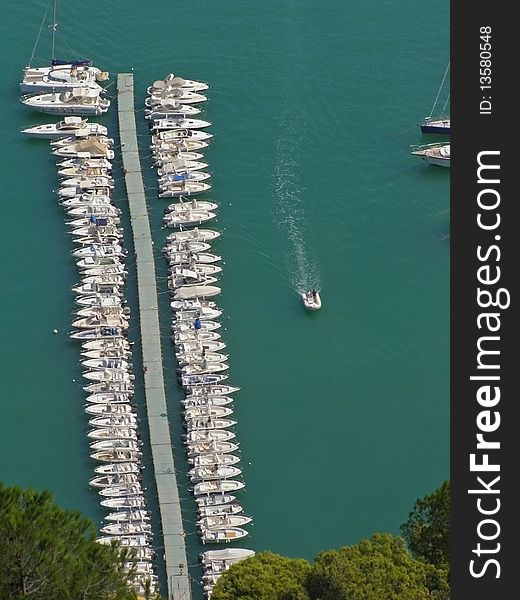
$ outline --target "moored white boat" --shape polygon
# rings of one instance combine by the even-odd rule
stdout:
[[[226,493],[217,493],[213,494],[205,495],[194,498],[198,507],[206,507],[227,504],[232,502],[236,500],[236,496]]]
[[[169,227],[177,227],[195,225],[206,222],[216,217],[215,212],[200,210],[192,210],[188,209],[184,211],[180,211],[180,210],[164,215],[163,220],[164,224]],[[196,184],[186,184],[192,187],[198,185]],[[178,195],[182,195],[180,188]],[[202,186],[206,184],[199,184]]]
[[[146,521],[150,520],[150,516],[148,511],[136,509],[137,510],[125,510],[109,513],[105,518],[105,520],[113,522],[128,521]]]
[[[207,83],[182,78],[170,72],[164,79],[155,81],[152,85],[147,88],[148,94],[151,94],[161,92],[170,87],[177,87],[188,90],[197,91],[202,91],[208,89],[209,87]]]
[[[92,452],[90,455],[94,460],[105,463],[123,463],[139,461],[141,456],[141,453],[137,451],[116,449],[110,450],[103,450]]]
[[[231,515],[241,513],[243,509],[241,505],[237,502],[232,503],[205,507],[203,506],[198,508],[199,515],[202,517],[209,517],[217,515]]]
[[[238,444],[229,441],[213,440],[201,440],[203,441],[189,442],[187,445],[188,455],[193,457],[206,454],[209,452],[213,453],[216,452],[223,454],[230,453],[237,451],[239,448]]]
[[[213,466],[198,466],[191,469],[188,474],[189,474],[191,481],[199,481],[203,480],[205,481],[230,478],[241,474],[241,470],[235,466],[227,465],[217,465]]]
[[[211,126],[210,122],[200,119],[194,119],[188,118],[176,117],[174,118],[150,120],[150,128],[155,131],[170,130],[185,130],[202,129]],[[204,140],[209,139],[213,136],[208,134],[208,136],[188,136],[201,141]],[[179,136],[183,138],[187,136]]]
[[[230,548],[223,550],[212,550],[204,552],[199,556],[200,561],[206,565],[216,561],[242,560],[255,555],[254,550],[235,548]]]
[[[164,103],[166,99],[179,102],[181,104],[196,104],[207,101],[207,97],[204,95],[177,87],[167,87],[166,89],[155,91],[150,94],[148,98],[145,99],[145,105],[152,109],[155,105]]]
[[[96,474],[103,475],[124,474],[129,473],[139,473],[143,467],[142,467],[138,461],[133,462],[121,463],[112,463],[100,465],[95,467],[94,471]],[[146,517],[138,517],[140,518],[144,518]],[[119,520],[117,519],[111,519],[114,520]]]
[[[210,530],[219,529],[223,527],[241,527],[251,522],[252,518],[246,515],[234,514],[217,514],[209,516],[205,516],[198,520],[198,525],[200,529],[208,529]]]
[[[248,535],[247,531],[238,527],[225,527],[220,529],[204,530],[201,535],[202,543],[209,543],[230,542],[244,537]]]
[[[99,475],[89,480],[89,484],[93,487],[101,488],[108,487],[113,485],[130,484],[139,483],[140,479],[137,473],[119,473],[115,474],[111,474]]]
[[[236,464],[241,460],[238,456],[231,454],[226,454],[217,452],[210,453],[194,456],[188,458],[188,462],[195,467],[213,467],[214,465],[221,466],[228,466]]]
[[[54,140],[69,137],[83,137],[89,135],[107,135],[107,128],[99,123],[89,122],[85,118],[73,116],[69,116],[56,123],[52,123],[44,124],[28,128],[22,130],[22,133],[31,137]]]
[[[200,442],[221,441],[229,441],[235,438],[235,433],[231,431],[227,430],[206,429],[197,431],[195,430],[189,432],[186,436],[186,443],[188,444]]]
[[[411,155],[418,156],[425,160],[430,164],[443,167],[450,167],[450,144],[440,143],[431,144],[420,146],[413,146],[412,148]]]
[[[100,532],[110,535],[123,536],[145,534],[151,532],[151,526],[149,523],[139,522],[121,522],[107,525],[101,528]]]
[[[101,96],[99,90],[85,87],[76,87],[71,90],[67,90],[62,92],[55,92],[32,95],[22,97],[21,101],[24,105],[44,113],[71,115],[100,115],[108,111],[110,104],[108,99]]]

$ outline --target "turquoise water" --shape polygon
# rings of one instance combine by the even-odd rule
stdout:
[[[425,142],[415,124],[429,111],[449,57],[449,6],[400,0],[377,2],[246,1],[238,3],[208,1],[103,3],[98,13],[76,0],[59,3],[58,56],[88,57],[113,74],[134,69],[137,107],[142,106],[147,85],[171,71],[212,85],[204,115],[213,123],[214,143],[206,154],[213,174],[213,188],[207,197],[221,202],[217,226],[226,232],[214,247],[225,259],[222,299],[233,384],[243,386],[235,404],[246,488],[240,499],[255,521],[243,546],[311,559],[319,551],[356,542],[376,531],[397,532],[416,498],[429,492],[449,476],[449,172],[428,166],[408,155],[409,144]],[[62,506],[80,509],[98,522],[102,517],[95,494],[87,486],[93,468],[88,457],[78,348],[67,338],[74,302],[70,287],[77,280],[62,216],[52,191],[56,187],[55,168],[46,143],[22,139],[19,129],[49,119],[30,112],[18,103],[18,81],[31,52],[47,2],[2,5],[0,27],[7,57],[0,86],[3,181],[1,356],[3,414],[0,438],[0,478],[8,483],[51,489]],[[140,121],[140,142],[158,255],[164,235],[159,223],[165,203],[154,195],[154,175],[149,171],[147,127]],[[179,445],[178,399],[171,348],[164,346],[174,442]],[[316,314],[305,314],[297,293],[300,287],[320,286],[324,308]],[[50,53],[48,32],[44,29],[35,57],[43,64]],[[164,335],[168,334],[167,294],[161,293]],[[116,107],[103,120],[115,134]],[[194,534],[187,537],[192,555],[199,551]],[[158,273],[164,293],[164,265],[159,259]],[[124,202],[120,171],[116,196]],[[193,519],[189,498],[185,505],[187,520]],[[135,306],[135,288],[129,283],[130,302]],[[179,451],[182,491],[184,462]]]

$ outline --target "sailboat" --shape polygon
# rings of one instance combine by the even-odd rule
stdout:
[[[50,92],[66,92],[78,88],[83,88],[99,94],[104,92],[104,88],[98,83],[108,80],[109,73],[93,66],[89,60],[80,60],[70,61],[55,59],[55,40],[57,28],[57,0],[54,0],[52,22],[49,26],[51,30],[51,66],[33,67],[31,65],[42,30],[46,19],[49,6],[47,6],[32,53],[29,64],[24,70],[22,81],[19,86],[23,95]]]
[[[450,135],[450,120],[449,116],[432,117],[436,109],[438,101],[449,71],[450,69],[450,63],[448,63],[447,67],[429,116],[424,118],[424,119],[419,125],[423,134]],[[444,115],[451,95],[448,94],[445,102],[440,114]]]

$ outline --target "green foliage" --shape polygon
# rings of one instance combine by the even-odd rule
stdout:
[[[446,481],[432,494],[416,501],[407,521],[401,526],[401,530],[413,556],[417,559],[444,569],[448,569],[450,562],[450,482]]]
[[[54,503],[50,493],[5,486],[0,483],[0,599],[7,600],[134,600],[136,596],[127,585],[129,574],[123,569],[123,562],[133,560],[131,553],[113,546],[105,546],[95,542],[95,533],[92,523],[78,512],[61,509]]]
[[[262,552],[253,557],[249,558],[234,565],[219,579],[212,595],[212,600],[310,600],[303,584],[311,568],[309,563],[302,559],[291,559],[268,552]]]
[[[356,545],[321,553],[317,556],[307,583],[307,589],[312,600],[443,600],[449,597],[449,593],[445,573],[430,565],[426,565],[411,558],[402,539],[388,534],[376,534]]]

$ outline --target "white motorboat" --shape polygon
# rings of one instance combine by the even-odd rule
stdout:
[[[186,436],[186,443],[189,444],[199,442],[224,441],[229,441],[235,438],[235,433],[231,431],[227,430],[205,429],[200,431],[194,430],[189,432]]]
[[[206,507],[219,505],[228,504],[236,500],[236,497],[230,494],[224,493],[217,493],[195,498],[195,501],[198,507]]]
[[[196,164],[207,164],[205,163],[199,163],[204,157],[203,153],[197,152],[184,151],[183,149],[178,149],[177,153],[165,153],[164,157],[160,159],[153,158],[153,168],[162,169],[166,168],[167,170],[177,162]],[[183,144],[178,142],[177,147],[181,145]],[[196,170],[192,166],[192,170]]]
[[[141,456],[141,452],[129,450],[115,449],[104,450],[96,451],[90,454],[91,458],[99,462],[108,463],[123,463],[139,461]]]
[[[213,452],[194,456],[188,458],[188,462],[195,467],[206,467],[213,468],[215,465],[220,466],[230,466],[236,464],[240,461],[240,458],[236,455],[217,452]]]
[[[66,146],[61,146],[53,150],[51,154],[65,158],[88,159],[105,159],[109,161],[114,158],[114,152],[108,145],[103,143],[97,136],[90,136],[90,137],[78,140],[71,144]]]
[[[21,100],[23,104],[41,112],[53,114],[76,115],[100,115],[108,111],[111,102],[106,98],[102,97],[99,90],[85,87],[76,87],[71,90],[23,96]]]
[[[218,204],[214,202],[207,201],[194,199],[190,201],[183,201],[181,197],[181,201],[170,204],[165,208],[165,213],[170,214],[183,214],[187,211],[213,211],[218,209]]]
[[[208,418],[222,418],[233,414],[233,410],[224,406],[212,405],[208,405],[186,408],[184,415],[185,419]],[[214,455],[210,458],[218,459],[218,455]],[[229,463],[229,457],[225,463]],[[218,460],[213,461],[218,463]]]
[[[122,547],[129,547],[133,548],[137,547],[148,546],[150,545],[150,538],[147,536],[142,536],[137,535],[135,536],[108,536],[100,537],[96,538],[96,542],[103,544],[110,545],[116,540]]]
[[[211,530],[218,529],[222,527],[241,527],[251,522],[252,518],[246,515],[234,514],[214,514],[216,515],[202,517],[198,522],[199,529],[207,529]]]
[[[96,339],[100,339],[108,337],[121,337],[125,335],[125,328],[120,327],[108,326],[98,326],[91,329],[84,329],[70,334],[69,337],[72,339],[77,339],[81,341]]]
[[[163,221],[167,227],[177,227],[194,225],[203,223],[217,217],[214,212],[199,210],[191,210],[187,209],[185,212],[177,211],[164,215]],[[197,185],[195,184],[187,184],[190,185]],[[204,183],[199,185],[205,185]]]
[[[190,364],[202,364],[205,360],[209,362],[220,363],[225,362],[229,356],[222,353],[210,351],[212,352],[205,352],[204,351],[197,353],[184,352],[177,354],[176,358],[178,363],[182,366]]]
[[[170,183],[183,182],[181,181],[192,182],[205,181],[211,178],[210,174],[203,171],[185,171],[166,175],[161,177],[157,179],[159,187],[167,187]]]
[[[136,510],[125,510],[109,513],[105,518],[105,520],[113,522],[130,521],[146,521],[150,520],[150,516],[147,510],[134,509]]]
[[[105,359],[117,358],[131,360],[132,356],[131,351],[125,349],[121,347],[122,348],[117,348],[102,350],[90,350],[81,352],[82,358],[90,359],[94,359],[107,358]],[[82,310],[89,310],[94,307],[90,307]],[[77,315],[78,313],[82,311],[78,311]]]
[[[196,171],[207,168],[208,164],[203,162],[179,158],[163,164],[157,169],[158,176],[162,177],[168,175],[186,171]]]
[[[94,181],[87,181],[89,180],[81,182],[79,186],[73,187],[61,186],[58,191],[58,195],[61,201],[64,198],[82,197],[84,194],[93,192],[92,204],[95,205],[95,196],[110,196],[111,190],[110,186],[101,185]],[[84,219],[81,221],[73,221],[69,219],[65,222],[74,228],[88,225],[90,221],[88,219]],[[103,217],[104,216],[113,216],[112,213],[103,214],[103,211],[97,209],[92,214]],[[120,220],[113,217],[111,222],[118,224]],[[112,212],[114,215],[119,214],[118,209]]]
[[[173,337],[175,344],[178,344],[191,341],[199,342],[202,341],[215,341],[220,339],[220,334],[216,332],[210,331],[201,331],[193,330],[191,331],[181,332],[175,333]]]
[[[140,444],[136,440],[126,439],[119,439],[115,440],[101,440],[90,443],[90,447],[92,451],[99,450],[117,450],[138,451],[140,448]]]
[[[134,380],[135,376],[131,374],[124,369],[106,369],[100,370],[89,371],[82,373],[83,377],[91,381],[99,382],[122,381],[126,381],[130,382]]]
[[[235,548],[231,548],[223,550],[212,550],[202,553],[199,557],[200,560],[204,565],[208,565],[214,562],[220,562],[234,560],[242,560],[255,555],[254,550]]]
[[[74,207],[66,209],[67,219],[71,220],[80,219],[88,220],[94,214],[96,217],[119,219],[120,209],[119,209],[112,205],[85,205],[83,206]]]
[[[121,316],[117,316],[113,317],[109,316],[95,316],[85,317],[73,321],[72,326],[76,328],[89,330],[93,328],[100,328],[102,327],[111,328],[128,329],[128,322]]]
[[[192,299],[177,301],[172,301],[170,305],[173,310],[181,313],[185,311],[212,310],[218,310],[217,305],[214,301],[204,300],[197,298]],[[181,242],[179,244],[191,243],[193,242]],[[199,242],[194,242],[195,244]]]
[[[81,259],[76,258],[76,264],[82,275],[86,273],[90,269],[97,267],[105,267],[107,270],[101,270],[98,272],[125,273],[124,262],[123,264],[124,258],[117,256],[87,256]],[[120,267],[117,269],[109,269],[112,267]],[[111,311],[115,313],[116,311]]]
[[[178,100],[167,98],[167,97],[158,103],[153,103],[149,101],[147,105],[145,100],[145,108],[144,112],[145,118],[149,118],[149,114],[159,113],[163,113],[167,114],[172,113],[176,114],[179,113],[185,114],[191,116],[196,115],[201,113],[201,109],[195,106],[188,104],[181,104]]]
[[[137,461],[132,462],[122,463],[110,463],[102,465],[95,467],[94,472],[99,475],[113,475],[133,473],[138,474],[144,467],[141,466],[140,462],[136,460]]]
[[[203,481],[222,479],[234,477],[241,474],[241,469],[230,465],[216,465],[212,466],[198,466],[191,469],[188,474],[189,474],[191,481]]]
[[[163,253],[167,257],[173,253],[180,252],[190,252],[195,253],[200,252],[204,252],[211,249],[211,244],[205,242],[191,241],[187,241],[185,242],[169,242],[163,249]]]
[[[82,194],[81,196],[77,196],[60,201],[61,206],[67,211],[72,208],[83,207],[89,207],[91,213],[95,213],[98,208],[112,206],[112,202],[110,196],[96,196],[92,198],[88,195]]]
[[[190,300],[185,301],[172,301],[170,305],[174,312],[174,319],[179,321],[192,320],[197,317],[210,320],[220,317],[222,314],[222,310],[216,307],[215,303],[210,301]]]
[[[194,119],[178,117],[173,118],[163,119],[157,119],[150,122],[151,129],[155,131],[170,130],[185,130],[202,129],[211,126],[210,122],[200,119]],[[212,138],[212,135],[211,135],[201,137],[197,136],[188,136],[201,141]],[[179,136],[182,137],[187,137],[185,136]]]
[[[206,277],[218,275],[222,271],[222,267],[214,264],[205,264],[192,261],[189,265],[183,264],[174,264],[169,267],[168,271],[170,276],[175,279],[180,277],[188,279],[198,280],[202,276]]]
[[[93,382],[83,387],[83,389],[91,394],[97,393],[110,392],[117,392],[122,393],[133,394],[134,390],[134,383],[127,381],[110,381],[108,382]]]
[[[177,181],[164,183],[159,189],[159,197],[169,198],[170,197],[190,196],[202,193],[211,189],[211,185],[200,181],[188,181],[184,179]],[[204,218],[193,219],[187,223],[179,222],[179,225],[196,224],[204,222],[215,216],[214,213],[201,211],[198,214],[202,215]],[[193,214],[197,214],[195,210]]]
[[[123,496],[132,496],[141,495],[143,492],[143,490],[140,483],[134,483],[130,484],[118,484],[100,489],[99,492],[100,495],[106,497],[111,497],[115,498]]]
[[[82,367],[89,369],[106,369],[115,368],[127,370],[131,369],[131,364],[122,358],[108,358],[104,357],[102,358],[92,358],[84,360],[81,363]]]
[[[148,94],[151,94],[164,91],[170,87],[177,87],[188,90],[197,91],[201,91],[205,90],[209,87],[206,83],[198,81],[188,80],[170,73],[162,80],[156,81],[150,86],[147,89]]]
[[[78,141],[83,140],[95,139],[110,148],[113,148],[114,143],[114,139],[109,137],[105,135],[93,134],[83,136],[71,136],[58,139],[50,141],[50,145],[52,149],[63,147],[70,145]]]
[[[192,340],[182,341],[178,343],[175,343],[175,350],[178,355],[196,352],[200,353],[206,351],[217,352],[226,348],[226,344],[224,342],[217,340],[200,340]]]
[[[79,187],[83,189],[87,188],[88,189],[104,187],[113,189],[114,185],[112,177],[102,176],[88,176],[90,177],[81,176],[79,177],[70,177],[62,179],[59,186],[64,188],[71,187]]]
[[[89,123],[88,120],[81,117],[70,116],[65,118],[57,123],[50,123],[27,128],[22,130],[23,133],[31,137],[54,140],[69,137],[84,137],[88,135],[107,135],[107,128],[98,123]]]
[[[176,289],[173,294],[174,301],[183,301],[186,299],[203,298],[216,296],[216,295],[220,294],[221,290],[219,287],[210,285],[195,285],[193,286]]]
[[[234,502],[234,503],[204,507],[199,507],[198,510],[200,517],[209,517],[217,515],[230,515],[242,513],[243,509],[242,507],[238,502]]]
[[[112,224],[104,226],[100,226],[95,224],[89,223],[90,224],[73,228],[70,234],[76,239],[72,240],[76,243],[80,242],[85,244],[98,243],[103,243],[103,240],[107,238],[122,239],[123,237],[122,229]]]
[[[149,523],[139,522],[121,522],[107,525],[101,528],[101,532],[106,534],[120,536],[134,535],[145,534],[151,532],[151,526]]]
[[[89,415],[93,415],[99,418],[130,417],[135,417],[136,413],[130,404],[130,399],[126,397],[126,400],[122,400],[118,402],[96,403],[92,403],[84,408],[85,412]]]
[[[59,91],[68,90],[78,87],[85,87],[95,89],[101,93],[105,90],[96,82],[105,81],[109,78],[109,73],[92,66],[85,61],[75,61],[77,62],[62,64],[52,64],[51,66],[39,67],[34,68],[30,67],[25,68],[20,88],[22,94],[50,91]]]
[[[199,455],[203,455],[208,453],[217,452],[221,454],[228,454],[238,450],[238,444],[228,441],[222,441],[211,440],[207,441],[190,442],[187,446],[188,455],[194,457]]]
[[[211,417],[198,417],[186,420],[186,427],[187,431],[202,431],[223,430],[236,425],[236,421],[232,419]]]
[[[162,105],[158,105],[150,109],[145,109],[144,113],[144,117],[151,122],[163,119],[185,119],[193,117],[196,114],[201,112],[200,110],[196,109],[188,111],[182,109],[189,108],[195,108],[188,105],[182,105],[181,109],[176,111],[168,110],[164,110]]]
[[[206,264],[206,265],[218,262],[223,259],[221,256],[208,253],[188,251],[186,252],[173,252],[167,255],[169,265],[177,265],[181,264],[185,265],[202,264]]]
[[[58,172],[58,176],[61,178],[78,177],[97,177],[101,176],[106,177],[110,176],[112,172],[112,168],[102,167],[97,167],[85,165],[80,166],[70,167],[59,169]]]
[[[215,481],[203,481],[195,485],[193,492],[195,496],[206,494],[214,494],[238,491],[246,486],[243,482],[232,480],[217,480]]]
[[[145,574],[154,575],[154,565],[149,562],[143,561],[139,561],[135,562],[128,562],[124,563],[124,568],[129,571],[132,569],[138,574]],[[115,512],[111,514],[116,514]]]
[[[129,510],[130,509],[142,509],[145,505],[145,501],[143,496],[139,495],[135,495],[133,496],[107,499],[100,502],[101,506],[113,509]]]
[[[98,294],[105,296],[112,295],[117,296],[121,296],[122,293],[119,286],[123,284],[118,281],[112,281],[108,282],[104,281],[97,281],[78,285],[73,287],[72,291],[79,295],[79,297],[91,297]]]
[[[57,165],[60,169],[59,174],[62,169],[66,169],[73,168],[71,169],[92,168],[101,168],[106,169],[111,172],[112,168],[112,162],[105,158],[96,158],[78,157],[63,160],[58,162]]]
[[[314,311],[321,308],[321,300],[319,291],[314,289],[301,293],[302,300],[306,309]]]
[[[188,139],[179,139],[178,136],[173,135],[177,133],[176,131],[165,131],[157,133],[165,138],[156,143],[151,145],[152,155],[152,160],[155,166],[159,166],[165,163],[184,155],[186,159],[194,160],[198,153],[201,158],[200,151],[208,147],[210,143],[203,141],[199,141]],[[167,134],[172,134],[172,137]]]
[[[208,374],[192,375],[182,375],[180,382],[182,386],[186,388],[197,385],[203,386],[204,385],[220,382],[225,380],[228,378],[228,374],[218,373],[206,373]]]
[[[182,375],[192,376],[198,374],[208,374],[217,373],[225,371],[229,369],[229,364],[222,362],[214,362],[204,361],[201,363],[194,363],[182,366],[180,370]]]
[[[195,228],[188,230],[181,230],[181,231],[169,234],[166,238],[167,242],[177,242],[196,241],[207,242],[212,241],[220,237],[221,233],[213,230]]]
[[[201,396],[188,396],[181,400],[181,402],[185,408],[200,407],[204,410],[208,410],[212,407],[222,407],[233,403],[233,399],[229,396],[211,395],[205,395]]]
[[[107,284],[120,285],[120,286],[124,285],[124,280],[121,276],[106,275],[108,276],[92,277],[83,277],[82,280],[83,284],[93,283],[100,284]],[[74,292],[76,290],[73,288]]]
[[[145,99],[145,106],[152,108],[158,104],[164,104],[165,100],[176,101],[182,104],[197,104],[206,101],[207,97],[204,95],[177,87],[168,87],[162,90],[153,92],[149,97]]]
[[[232,393],[240,391],[240,387],[232,386],[225,384],[208,384],[210,385],[188,387],[188,391],[187,396],[191,395],[194,396],[205,396],[209,395],[214,396],[219,395],[226,396]]]
[[[201,533],[201,538],[203,543],[208,543],[231,542],[244,537],[248,535],[248,533],[245,529],[238,527],[224,527],[219,529],[205,530]]]
[[[132,343],[125,339],[107,339],[105,340],[95,340],[86,342],[81,346],[85,350],[96,350],[117,349],[121,348],[130,349]]]
[[[87,436],[89,439],[100,440],[138,440],[136,429],[131,427],[105,427],[89,431]]]
[[[450,144],[442,143],[436,143],[420,146],[413,146],[411,154],[415,156],[419,156],[425,160],[430,164],[443,167],[450,167]]]
[[[90,479],[89,484],[93,487],[101,488],[108,487],[113,485],[117,485],[139,483],[139,476],[135,473],[119,473],[115,474],[100,475]]]
[[[127,254],[127,252],[121,245],[117,244],[111,244],[107,245],[99,244],[93,244],[86,247],[73,251],[72,255],[76,257],[99,256],[122,256]]]

